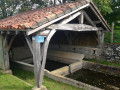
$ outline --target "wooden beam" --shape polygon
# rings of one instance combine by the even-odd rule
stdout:
[[[32,42],[30,38],[30,37],[25,34],[24,35],[24,36],[30,49],[32,54],[33,54],[33,51]]]
[[[8,46],[7,51],[9,51],[14,40],[16,36],[17,35],[13,35],[13,36],[10,41]]]
[[[31,34],[36,32],[54,23],[64,18],[66,18],[66,17],[71,15],[75,13],[84,8],[89,6],[89,4],[85,4],[87,5],[84,5],[81,7],[65,15],[58,18],[47,23],[35,29],[27,31],[27,35],[31,35]]]
[[[81,24],[67,24],[63,25],[59,24],[54,24],[50,26],[49,25],[48,29],[54,29],[59,30],[63,30],[76,31],[93,31],[104,30],[101,28],[97,27],[93,27],[89,25]]]
[[[86,19],[92,26],[96,27],[96,25],[95,24],[87,14],[84,10],[83,12]]]
[[[98,24],[102,22],[99,20],[97,21],[92,21],[96,24]]]
[[[50,32],[50,30],[44,30],[46,31],[40,32],[40,36],[47,36]]]
[[[80,24],[83,24],[84,22],[84,15],[83,11],[81,11],[81,15],[79,16],[79,20],[78,18]]]

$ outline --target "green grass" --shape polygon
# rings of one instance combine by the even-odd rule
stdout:
[[[86,60],[84,61],[88,61],[101,64],[109,66],[118,67],[120,67],[120,62],[113,62],[102,60]]]
[[[17,78],[9,74],[3,74],[0,72],[0,90],[31,90],[32,89],[32,86],[27,85],[25,82],[22,81],[22,80],[20,80]],[[1,71],[1,70],[0,70]]]
[[[82,90],[82,89],[69,85],[56,81],[53,80],[49,78],[45,77],[44,76],[44,80],[43,85],[47,87],[48,89],[49,90]],[[19,78],[20,78],[33,85],[34,86],[35,85],[34,74],[31,72],[18,68],[12,68],[13,74]]]

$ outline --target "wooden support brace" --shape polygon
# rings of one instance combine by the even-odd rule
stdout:
[[[9,51],[14,40],[16,36],[17,35],[13,35],[13,36],[9,43],[7,50]]]
[[[82,10],[81,13],[81,14],[78,19],[80,24],[83,24],[84,22],[84,14]]]
[[[24,35],[24,36],[30,49],[32,54],[33,54],[33,51],[32,42],[30,38],[30,37],[25,34]]]
[[[83,11],[84,15],[87,20],[92,26],[96,27],[96,25],[95,24],[87,14],[85,11]]]

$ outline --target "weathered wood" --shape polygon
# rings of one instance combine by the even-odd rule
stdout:
[[[114,23],[112,21],[112,26],[111,37],[111,43],[113,43],[113,39],[114,27]]]
[[[58,18],[47,23],[35,29],[27,31],[27,35],[31,35],[31,34],[36,32],[54,23],[55,23],[55,22],[67,17],[67,16],[71,16],[70,15],[75,13],[84,8],[89,6],[89,4],[85,4],[87,5],[84,5],[81,7],[65,15]]]
[[[59,30],[63,30],[76,31],[93,31],[104,30],[102,28],[98,27],[93,27],[89,25],[81,24],[64,24],[66,25],[58,24],[54,24],[50,26],[49,25],[48,29],[54,29]]]
[[[42,47],[42,57],[43,61],[42,59],[42,65],[40,71],[41,72],[40,75],[40,80],[39,84],[42,85],[43,78],[44,74],[44,70],[46,61],[47,53],[49,43],[53,35],[55,34],[56,30],[54,29],[52,30],[51,31],[47,37]]]
[[[0,69],[1,67],[4,71],[5,70],[4,61],[3,48],[3,39],[1,33],[0,36]]]
[[[13,35],[12,39],[10,41],[8,46],[7,51],[9,51],[14,40],[16,36],[17,35]]]
[[[81,15],[79,16],[79,20],[78,18],[80,24],[83,24],[84,22],[84,15],[83,11],[81,11]]]
[[[32,38],[33,50],[33,59],[34,67],[34,71],[35,79],[37,87],[39,87],[39,83],[38,74],[38,69],[37,71],[38,67],[35,65],[37,65],[36,56],[36,37],[34,35]]]
[[[38,87],[39,85],[39,88],[42,84],[44,74],[44,70],[46,61],[47,53],[49,43],[53,35],[55,34],[56,30],[54,29],[52,29],[46,38],[44,43],[42,47],[42,51],[41,56],[42,54],[42,59],[41,64],[42,62],[41,67],[37,67],[37,65],[34,70],[34,71],[36,76],[34,77],[38,77],[36,74],[37,73],[39,73],[39,77],[38,79],[40,80],[35,79],[38,80],[36,82]],[[62,25],[67,23],[71,21],[72,19],[73,21],[73,17],[68,17],[70,18],[65,19],[65,21],[61,22]],[[34,63],[36,63],[36,56],[35,55],[37,54],[33,54],[34,59]],[[35,44],[34,45],[35,41],[33,40],[33,47]],[[38,69],[39,69],[39,72],[35,71]],[[36,53],[36,52],[34,49],[34,53]],[[35,49],[35,47],[33,48]],[[80,14],[80,13],[79,12],[79,14]],[[76,13],[76,15],[77,15],[77,14]],[[74,18],[75,18],[75,17],[74,16]],[[40,35],[41,35],[41,34],[40,33]],[[37,50],[38,50],[38,49],[37,48]],[[38,81],[39,81],[39,82],[38,83]]]
[[[7,42],[8,35],[6,33],[5,38],[2,34],[3,41],[3,45],[4,55],[3,53],[4,57],[4,63],[5,67],[4,70],[9,70],[10,69],[9,60],[8,47],[8,40]]]
[[[78,12],[68,17],[61,22],[59,23],[62,23],[69,22],[77,17],[81,14],[81,11]]]
[[[28,36],[24,34],[24,36],[30,49],[32,54],[33,54],[33,51],[32,42],[29,36]]]
[[[98,24],[102,22],[99,20],[97,21],[92,21],[96,24]]]
[[[96,27],[96,26],[89,16],[87,14],[84,10],[83,12],[86,19],[92,26]]]
[[[50,32],[50,30],[46,30],[42,32],[40,32],[41,37],[42,36],[47,36]]]

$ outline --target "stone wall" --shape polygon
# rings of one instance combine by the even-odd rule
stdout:
[[[103,48],[91,47],[87,47],[72,45],[59,45],[55,44],[57,45],[51,45],[50,44],[49,49],[61,51],[71,52],[75,53],[84,54],[85,55],[84,59],[90,59],[103,60],[116,62],[120,62],[120,44],[105,44],[104,43]]]
[[[87,47],[72,45],[62,45],[58,44],[60,45],[56,44],[57,45],[53,44],[55,45],[51,44],[53,45],[49,45],[49,50],[55,50],[60,51],[71,52],[75,53],[84,54],[85,57],[83,58],[88,59],[97,59],[97,60],[101,59],[102,50],[98,48],[94,47]]]
[[[118,62],[120,62],[120,43],[116,44],[118,43],[115,44],[115,43],[111,44],[105,44],[104,46],[102,55],[103,59],[104,60]]]

